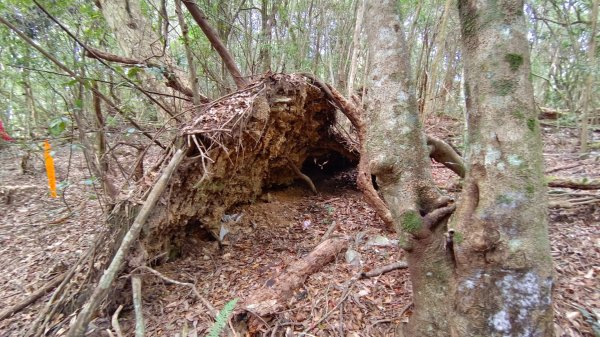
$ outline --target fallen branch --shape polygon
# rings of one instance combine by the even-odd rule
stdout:
[[[293,295],[294,290],[302,286],[308,277],[318,271],[324,266],[334,260],[336,255],[346,248],[348,241],[340,238],[332,238],[324,241],[315,248],[305,257],[291,264],[286,270],[282,272],[273,279],[269,280],[264,288],[259,290],[253,295],[249,297],[241,307],[244,311],[252,313],[254,315],[248,315],[250,321],[248,325],[254,327],[261,325],[260,317],[272,315],[286,308],[290,299]],[[235,315],[242,318],[245,315]]]
[[[64,273],[58,276],[57,276],[48,282],[46,284],[19,303],[1,312],[0,313],[0,321],[18,312],[37,300],[38,299],[57,286],[63,281],[67,273]]]
[[[332,221],[325,233],[321,239],[321,243],[322,242],[328,239],[330,239],[329,238],[333,232],[338,226],[336,222],[337,221]]]
[[[548,202],[548,207],[556,209],[559,208],[565,209],[592,204],[600,204],[600,198],[589,197],[591,198],[580,198],[565,200],[560,200],[556,201],[552,200]]]
[[[576,179],[572,179],[560,177],[553,177],[548,183],[548,187],[556,187],[576,189],[585,190],[593,190],[600,189],[600,179],[592,179],[586,178]]]
[[[184,151],[179,149],[174,155],[161,176],[155,184],[152,189],[131,227],[123,239],[119,248],[109,266],[104,272],[92,295],[83,308],[69,332],[67,336],[72,337],[76,337],[83,336],[90,321],[93,314],[107,294],[117,274],[120,270],[125,257],[127,253],[139,236],[140,232],[148,217],[150,212],[154,207],[160,196],[166,187],[171,175],[184,157]]]
[[[392,263],[375,269],[369,270],[371,271],[361,273],[360,277],[363,278],[367,278],[379,276],[385,273],[395,270],[400,269],[404,269],[408,268],[408,266],[407,262],[403,261],[399,261],[399,262]]]
[[[119,305],[119,306],[113,314],[112,316],[111,323],[112,326],[117,336],[118,337],[123,337],[123,335],[118,319],[120,313],[123,308],[123,305]]]
[[[145,337],[145,324],[142,309],[141,281],[140,276],[134,275],[131,279],[132,289],[132,293],[134,308],[135,320],[136,324],[135,329],[135,337]]]
[[[546,174],[557,172],[557,171],[569,169],[581,166],[580,162],[575,164],[573,164],[565,165],[561,166],[546,170],[545,173]]]

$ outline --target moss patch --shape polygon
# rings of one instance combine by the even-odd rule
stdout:
[[[460,245],[463,241],[464,243],[464,236],[461,232],[455,231],[453,239],[453,241],[456,245]]]
[[[411,240],[408,235],[404,233],[400,233],[398,237],[398,245],[400,248],[405,250],[408,251],[412,250],[414,248]]]
[[[510,80],[496,80],[498,81],[493,81],[492,84],[495,94],[502,96],[506,96],[510,94],[514,91],[515,87],[515,85],[514,81]]]
[[[496,201],[500,204],[504,205],[508,205],[512,203],[513,199],[508,196],[504,195],[499,195],[496,197]]]
[[[536,124],[536,120],[534,119],[528,119],[527,122],[528,129],[533,132],[534,131],[535,131]]]
[[[474,35],[476,31],[477,27],[477,21],[478,15],[472,12],[471,12],[462,19],[462,33],[464,37],[470,37]]]
[[[415,211],[407,211],[402,215],[401,222],[401,228],[406,232],[410,233],[414,233],[422,229],[423,225],[423,221],[421,216]]]
[[[522,120],[525,119],[525,114],[521,111],[520,110],[516,110],[515,112],[514,110],[512,114],[517,118]]]
[[[517,71],[523,63],[523,56],[519,54],[518,54],[509,53],[505,55],[504,59],[508,64],[509,62],[510,69],[513,71]]]
[[[527,195],[531,196],[533,195],[535,191],[535,187],[532,184],[528,184],[526,187],[526,191]]]

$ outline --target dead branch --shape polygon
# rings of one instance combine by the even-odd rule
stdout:
[[[227,48],[220,39],[218,34],[210,24],[209,24],[206,16],[193,0],[184,0],[182,1],[196,22],[220,56],[225,66],[233,78],[238,89],[242,89],[247,86],[247,82],[240,72],[232,56],[229,52]]]
[[[0,312],[0,321],[18,312],[37,300],[38,299],[57,286],[64,280],[67,273],[62,274],[57,276],[48,282],[39,289],[31,294],[27,298],[15,305]]]
[[[408,268],[408,265],[406,261],[399,261],[394,263],[392,263],[375,269],[369,270],[371,271],[361,273],[361,278],[367,278],[379,276],[394,270],[400,269],[404,269]]]
[[[579,163],[575,163],[577,164],[570,164],[561,166],[546,170],[544,174],[548,174],[553,173],[558,171],[563,170],[574,168],[582,165]]]
[[[294,290],[302,286],[308,276],[313,274],[321,269],[325,265],[334,260],[335,256],[348,246],[347,240],[339,238],[331,238],[321,243],[315,248],[305,257],[291,264],[286,270],[282,272],[273,279],[267,281],[266,286],[248,298],[242,306],[243,310],[252,313],[250,325],[261,325],[260,321],[253,316],[268,316],[285,309],[290,299],[293,295]]]
[[[85,52],[85,56],[90,58],[97,59],[102,59],[111,62],[115,62],[123,64],[132,65],[145,65],[146,62],[139,60],[109,53],[101,51],[95,48],[88,46]]]
[[[141,280],[139,276],[135,275],[131,279],[133,300],[135,317],[136,324],[135,331],[135,337],[145,337],[145,324],[142,309]]]
[[[548,183],[548,187],[555,187],[576,189],[583,190],[595,190],[600,189],[600,179],[591,179],[586,177],[578,179],[571,179],[563,177],[553,177]]]
[[[332,221],[322,238],[321,241],[322,242],[326,240],[330,237],[333,232],[338,226],[336,222],[337,221]]]
[[[166,86],[171,88],[183,94],[188,97],[193,97],[194,95],[193,91],[181,82],[173,70],[148,61],[134,59],[101,51],[91,47],[86,47],[85,56],[92,58],[129,65],[141,66],[159,69],[166,80]],[[198,94],[201,103],[208,103],[210,100],[205,96]]]
[[[120,313],[123,308],[123,305],[119,305],[119,306],[113,314],[112,316],[111,323],[112,326],[116,333],[117,337],[123,337],[122,331],[118,320],[118,317]]]
[[[557,200],[559,201],[552,200],[548,202],[548,207],[555,209],[560,208],[564,209],[575,208],[579,206],[583,206],[593,204],[600,204],[600,198],[596,197],[591,197],[587,198],[581,198],[565,200]]]
[[[85,305],[68,333],[68,337],[76,337],[84,335],[86,329],[93,314],[108,292],[117,274],[120,270],[125,257],[127,253],[139,235],[143,226],[148,218],[150,212],[166,187],[171,175],[184,157],[184,151],[179,149],[173,156],[163,173],[153,187],[148,197],[129,230],[123,239],[119,248],[109,266],[104,272],[92,295]]]

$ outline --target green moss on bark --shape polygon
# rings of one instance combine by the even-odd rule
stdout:
[[[518,54],[509,53],[507,54],[506,54],[504,59],[508,64],[509,62],[510,69],[513,71],[517,71],[523,63],[524,62],[523,57],[522,55]]]
[[[525,115],[522,111],[518,110],[517,110],[512,113],[516,118],[523,120],[525,119]]]
[[[423,221],[421,216],[415,211],[407,211],[402,215],[400,224],[403,231],[410,233],[414,233],[422,229],[423,225]]]
[[[463,233],[456,231],[455,231],[453,239],[454,244],[459,245],[464,242],[464,237]]]
[[[510,80],[499,80],[491,82],[495,93],[500,96],[506,96],[514,92],[514,90],[516,86],[514,81]]]
[[[531,118],[532,119],[528,119],[527,122],[528,129],[533,132],[535,131],[536,127],[536,120]]]

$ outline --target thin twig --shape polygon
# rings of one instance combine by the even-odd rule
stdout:
[[[349,280],[342,295],[340,299],[334,308],[324,314],[322,318],[312,324],[301,333],[300,336],[306,336],[312,330],[324,321],[334,312],[338,309],[347,298],[356,281],[360,278],[361,273],[358,273]]]
[[[116,333],[117,337],[123,337],[122,331],[118,320],[118,317],[122,309],[123,309],[123,305],[119,305],[119,306],[112,316],[111,323],[112,326]]]
[[[200,294],[197,289],[195,285],[191,283],[183,282],[172,279],[149,267],[145,266],[141,266],[135,269],[140,269],[145,270],[160,278],[165,281],[169,283],[186,287],[190,288],[192,292],[202,303],[205,306],[213,320],[217,318],[218,312],[211,303]]]

